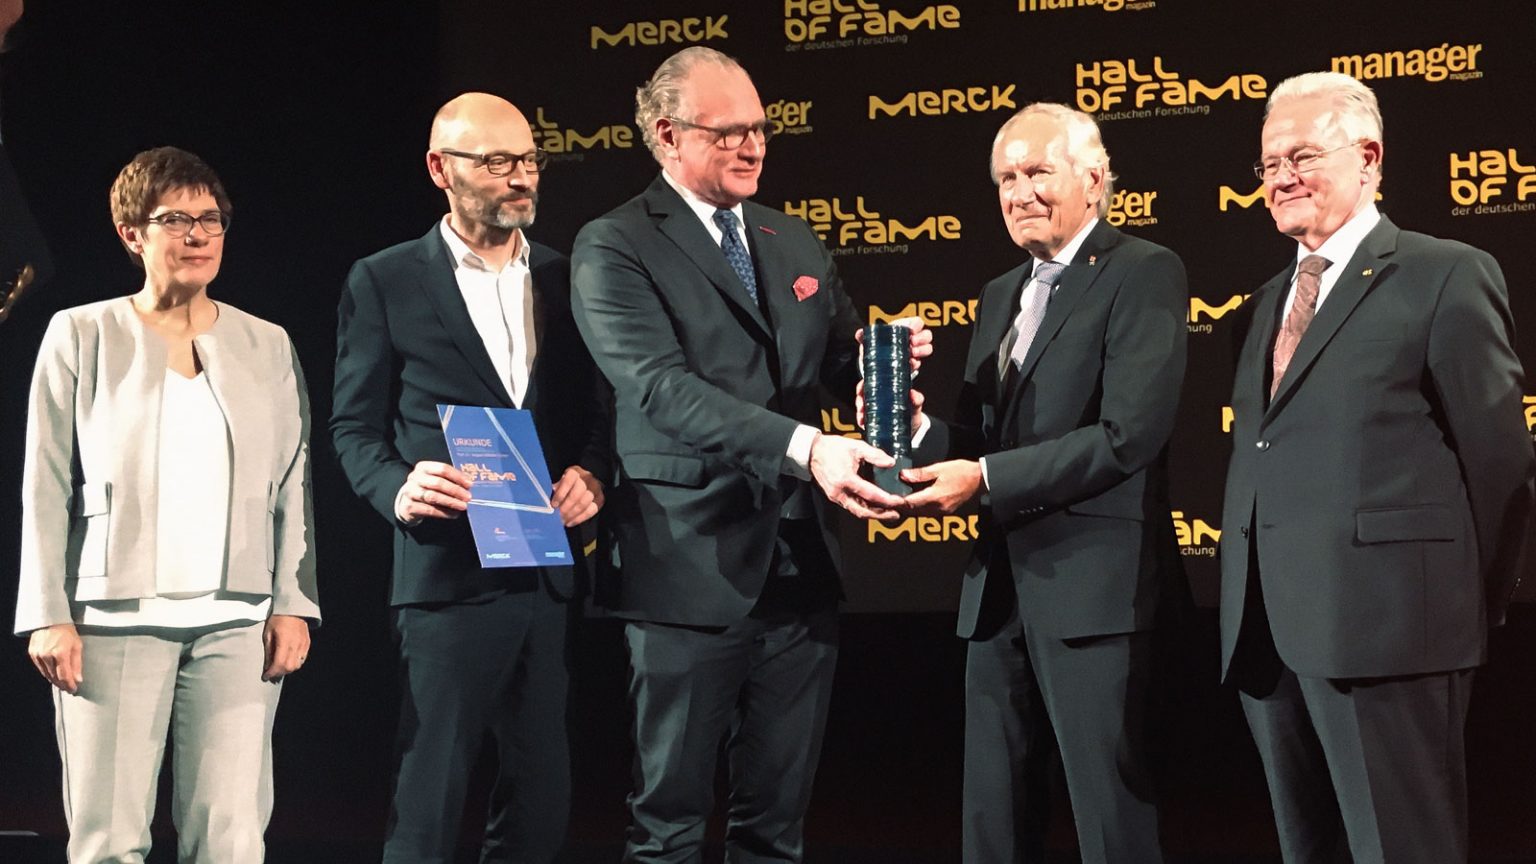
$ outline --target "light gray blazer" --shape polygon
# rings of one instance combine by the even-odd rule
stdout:
[[[155,597],[157,495],[176,491],[158,489],[158,447],[161,397],[168,357],[166,342],[143,325],[126,296],[64,310],[54,315],[44,336],[31,386],[22,490],[23,512],[16,634],[72,620],[70,602]],[[271,613],[319,619],[308,456],[309,410],[302,372],[287,333],[279,327],[220,302],[217,322],[193,343],[224,415],[231,441],[231,496],[226,551],[226,591],[273,597]]]

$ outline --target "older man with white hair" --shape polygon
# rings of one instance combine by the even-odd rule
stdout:
[[[1298,242],[1289,265],[1250,297],[1251,320],[1235,370],[1233,447],[1223,515],[1221,629],[1223,675],[1236,684],[1268,778],[1285,862],[1454,862],[1468,857],[1464,728],[1474,668],[1485,661],[1488,628],[1501,622],[1518,575],[1532,500],[1533,450],[1521,416],[1522,369],[1511,345],[1513,328],[1506,286],[1494,258],[1465,244],[1401,230],[1376,208],[1383,153],[1381,116],[1372,90],[1345,74],[1311,73],[1285,80],[1270,96],[1256,169],[1278,230]]]
[[[1174,252],[1122,233],[1102,220],[1112,195],[1109,158],[1091,117],[1056,104],[1032,104],[1004,123],[992,146],[992,173],[1008,233],[1028,259],[983,288],[955,424],[935,424],[918,453],[963,457],[904,472],[909,482],[931,484],[906,499],[917,512],[950,513],[979,495],[984,526],[962,589],[958,633],[970,641],[966,687],[963,859],[968,864],[1043,862],[1051,764],[1058,744],[1084,862],[1161,862],[1156,811],[1144,758],[1150,631],[1160,598],[1180,575],[1168,502],[1166,448],[1175,420],[1185,364],[1187,290],[1184,266]]]

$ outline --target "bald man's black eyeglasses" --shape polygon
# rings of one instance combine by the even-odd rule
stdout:
[[[548,154],[540,148],[520,154],[498,153],[482,154],[444,148],[440,148],[438,152],[446,155],[474,160],[490,174],[494,176],[506,176],[514,170],[514,166],[520,164],[526,172],[535,173],[542,171],[549,162]]]

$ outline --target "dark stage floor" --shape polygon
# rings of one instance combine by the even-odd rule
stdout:
[[[961,707],[964,644],[950,636],[951,614],[846,616],[837,689],[807,832],[808,861],[825,864],[959,864]],[[378,664],[351,663],[350,669],[379,667],[367,680],[319,674],[286,690],[278,719],[276,808],[269,833],[269,860],[278,864],[346,864],[377,861],[387,805],[394,697],[387,643],[380,643]],[[1162,795],[1162,834],[1169,864],[1275,864],[1279,861],[1262,773],[1232,692],[1215,685],[1215,614],[1206,609],[1185,625],[1167,656],[1156,764]],[[1473,860],[1482,864],[1536,864],[1536,740],[1536,608],[1521,605],[1494,639],[1490,666],[1478,673],[1468,731]],[[576,790],[568,864],[617,861],[623,834],[630,759],[621,635],[616,623],[596,621],[584,627],[575,700]],[[48,719],[39,715],[26,747],[9,749],[22,776],[49,778],[29,789],[0,787],[0,828],[36,831],[36,838],[0,837],[0,864],[63,861],[62,819]],[[1070,813],[1059,787],[1050,840],[1055,862],[1076,861]],[[163,788],[152,863],[175,860]],[[480,788],[471,803],[464,836],[472,843],[485,792]],[[366,634],[332,634],[340,645]]]
[[[267,851],[269,864],[372,864],[380,859],[377,848],[315,842],[303,844],[272,843]],[[948,864],[957,860],[956,852],[844,848],[826,845],[807,857],[808,864]],[[10,864],[55,864],[65,859],[62,841],[32,841],[23,843],[0,837],[0,859]],[[1281,864],[1278,855],[1182,855],[1169,853],[1165,859],[1166,864]],[[620,847],[585,846],[568,850],[562,861],[566,864],[613,864],[619,857]],[[148,857],[149,864],[174,864],[176,858],[170,848],[156,850]],[[1520,858],[1474,858],[1470,864],[1525,864],[1536,859]],[[1073,864],[1079,860],[1074,852],[1063,851],[1050,855],[1049,864]],[[474,850],[466,850],[459,858],[460,864],[472,864],[476,859]],[[718,849],[712,849],[709,858],[718,862],[721,854]]]

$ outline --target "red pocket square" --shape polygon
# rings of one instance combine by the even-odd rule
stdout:
[[[811,276],[803,275],[796,279],[793,285],[793,290],[798,301],[803,301],[814,295],[819,289],[819,283],[817,279]]]

